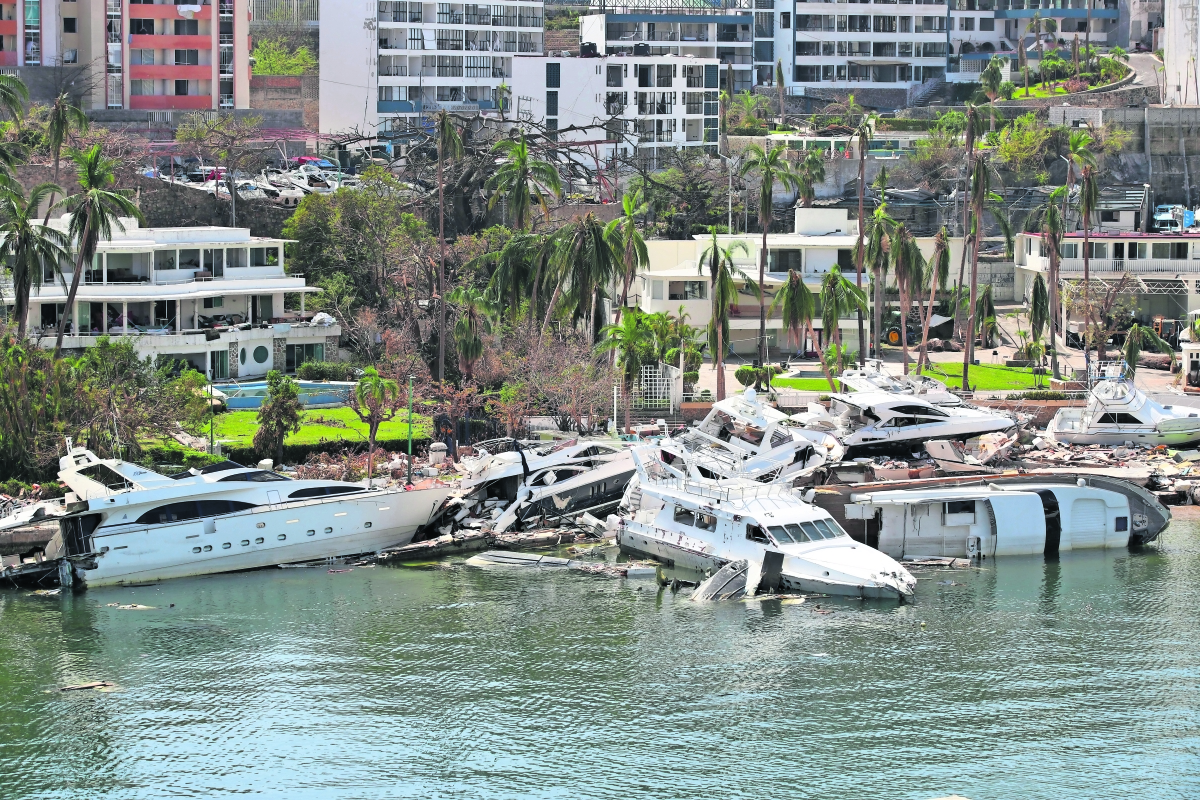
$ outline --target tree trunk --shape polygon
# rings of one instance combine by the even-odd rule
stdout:
[[[978,245],[979,236],[974,236],[971,243],[971,265],[969,307],[967,334],[964,349],[964,358],[962,380],[962,390],[969,391],[969,368],[974,358],[974,345],[977,322],[976,318]],[[976,229],[978,233],[982,228],[981,216],[983,210],[977,207],[975,211]]]
[[[630,400],[631,392],[628,377],[622,381],[624,413],[624,433],[630,433],[631,419]]]
[[[439,243],[440,255],[437,285],[438,299],[438,341],[437,364],[437,378],[439,382],[445,382],[445,318],[444,291],[446,246],[444,232],[445,209],[444,202],[443,161],[439,152],[437,168],[437,174],[439,201]]]
[[[713,321],[716,326],[717,352],[714,357],[714,364],[717,371],[717,401],[725,400],[725,376],[723,366],[723,350],[724,346],[723,333],[723,320],[718,319]]]
[[[85,245],[89,238],[92,221],[90,211],[89,213],[82,236],[78,244],[79,251],[70,289],[66,301],[64,312],[64,316],[60,319],[54,353],[55,359],[60,355],[67,321],[73,317],[73,307],[84,267]]]
[[[928,306],[924,319],[922,337],[917,363],[917,373],[921,374],[923,367],[929,367],[929,362],[927,346],[932,315],[936,300],[937,282],[935,274],[931,274],[931,287]],[[936,262],[940,256],[939,250],[935,248],[932,261]]]
[[[910,359],[907,342],[907,325],[908,313],[910,306],[910,299],[906,290],[902,286],[900,296],[900,310],[901,318],[900,322],[901,334],[901,344],[903,367],[903,374],[907,375],[909,372]]]
[[[534,332],[534,327],[536,323],[537,311],[538,290],[541,277],[543,258],[539,256],[534,278],[532,289],[531,302],[529,318],[529,335],[532,336]]]
[[[954,308],[951,309],[955,328],[960,338],[964,338],[960,321],[961,292],[965,276],[967,249],[970,244],[971,236],[969,228],[969,212],[970,204],[964,201],[963,220],[963,248],[960,259],[960,267],[956,289]],[[970,175],[971,163],[970,153],[968,155],[967,174]],[[969,188],[969,176],[966,184]]]
[[[367,477],[367,485],[368,489],[372,487],[373,473],[373,456],[374,446],[377,428],[377,424],[373,420],[369,429],[368,452]]]
[[[874,306],[872,340],[877,356],[881,357],[881,350],[879,350],[881,338],[883,301],[882,270],[877,268],[873,272],[874,280],[872,281]],[[866,356],[860,355],[860,360],[865,362]]]
[[[1052,242],[1051,246],[1049,272],[1052,284],[1048,287],[1049,321],[1049,343],[1051,354],[1052,373],[1055,379],[1061,379],[1055,343],[1055,328],[1059,315],[1059,309],[1057,301],[1058,285],[1058,260],[1057,245]]]
[[[858,200],[858,240],[856,252],[856,287],[861,290],[862,284],[864,250],[864,242],[866,222],[864,215],[865,169],[866,150],[860,136],[859,145]],[[858,307],[857,312],[858,333],[860,349],[859,354],[859,361],[864,364],[870,353],[868,349],[862,309]],[[874,321],[873,341],[878,348],[878,333],[879,315],[877,306]]]
[[[766,327],[766,306],[764,285],[765,281],[765,271],[767,256],[767,240],[770,221],[769,209],[764,209],[761,219],[763,227],[759,269],[759,286],[760,324],[758,349],[760,366],[766,366],[767,362]],[[768,179],[764,174],[764,180]]]
[[[806,329],[813,341],[816,347],[823,372],[829,384],[831,391],[838,392],[838,388],[835,383],[830,371],[823,349],[817,342],[815,331],[812,327],[811,320],[806,323]]]
[[[1090,301],[1090,262],[1089,245],[1090,213],[1085,212],[1083,216],[1084,231],[1083,252],[1084,274],[1084,305],[1085,315],[1084,319],[1085,333],[1083,340],[1083,351],[1086,369],[1089,362],[1089,341],[1093,332],[1093,313]]]
[[[561,283],[556,285],[549,304],[544,319],[541,332],[544,334],[548,325],[555,305],[561,293]]]
[[[53,183],[58,186],[59,180],[59,168],[60,152],[56,151],[52,155],[54,162]],[[51,192],[48,201],[46,213],[43,222],[43,226],[48,225],[52,207],[54,203],[55,193]],[[23,321],[20,328],[23,335],[24,326]]]

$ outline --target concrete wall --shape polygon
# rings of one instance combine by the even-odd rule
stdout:
[[[1159,33],[1159,42],[1164,52],[1164,76],[1166,83],[1165,101],[1175,105],[1200,104],[1200,89],[1197,85],[1196,66],[1200,57],[1200,14],[1195,0],[1164,0],[1164,28]]]
[[[302,76],[253,76],[250,83],[250,108],[257,113],[270,114],[274,117],[274,112],[301,112],[303,128],[313,131],[319,130],[319,105],[318,92],[319,78],[316,74]]]
[[[320,26],[320,81],[319,116],[321,133],[340,133],[356,128],[368,136],[375,132],[378,117],[377,36],[377,22],[378,6],[375,0],[340,0],[325,5]]]

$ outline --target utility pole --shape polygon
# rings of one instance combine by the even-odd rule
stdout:
[[[413,387],[413,376],[410,375],[408,379],[408,456],[407,479],[407,485],[412,486],[412,433]]]

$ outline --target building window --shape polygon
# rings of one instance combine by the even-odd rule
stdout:
[[[73,34],[77,32],[77,19],[74,17],[63,17],[63,32]]]
[[[982,32],[993,32],[995,29],[995,19],[991,17],[981,17],[979,20],[979,30]]]
[[[975,18],[971,17],[961,17],[959,20],[959,31],[974,31],[975,25]]]
[[[551,62],[546,64],[546,88],[560,88],[561,78],[561,64],[557,62]]]
[[[199,50],[174,50],[174,63],[178,66],[194,66],[199,64]]]
[[[183,35],[187,35],[194,36],[199,35],[199,29],[198,20],[189,20],[183,19],[181,20],[174,20],[174,34],[178,36]]]
[[[547,118],[546,123],[546,136],[551,141],[558,141],[558,120],[555,118]]]
[[[773,45],[773,41],[758,41],[754,43],[754,60],[757,62],[771,62],[774,60]]]
[[[130,92],[131,96],[145,96],[154,94],[153,88],[154,80],[136,79],[130,81]]]
[[[790,29],[790,19],[791,15],[790,12],[784,12],[780,14],[780,25],[779,25],[781,29]]]
[[[130,35],[154,35],[154,19],[129,19]]]
[[[673,301],[676,300],[703,300],[707,299],[707,282],[698,280],[696,281],[670,281],[668,285],[668,299]]]
[[[185,80],[174,80],[174,94],[177,96],[186,96],[194,93],[191,91],[193,82]]]
[[[557,116],[559,112],[558,109],[558,91],[546,91],[546,114]]]
[[[153,49],[132,49],[130,52],[130,65],[153,65],[155,62],[154,56],[155,52]]]
[[[66,49],[63,53],[63,64],[74,64],[78,63],[78,49]]]

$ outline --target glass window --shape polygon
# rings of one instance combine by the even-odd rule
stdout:
[[[259,470],[228,476],[219,480],[219,482],[265,482],[288,481],[291,479],[272,472],[260,470]]]
[[[789,524],[787,528],[793,540],[798,543],[802,543],[810,541],[810,537],[803,530],[800,525],[794,524]]]
[[[701,513],[698,513],[696,517],[696,525],[699,529],[710,531],[715,530],[717,519],[715,516]]]
[[[250,248],[250,267],[256,267],[273,266],[278,265],[278,247],[259,247],[257,248]]]
[[[707,282],[703,281],[670,281],[668,284],[668,300],[704,300],[707,296]]]
[[[177,268],[176,258],[177,254],[175,250],[161,250],[154,253],[154,268],[157,270],[172,270]]]
[[[226,268],[243,268],[247,266],[248,262],[247,249],[244,248],[226,249]]]
[[[659,280],[651,280],[651,300],[663,300],[663,281]]]
[[[184,269],[200,269],[200,250],[181,250],[179,253],[179,268]]]
[[[546,64],[546,88],[560,88],[561,78],[561,64],[557,62],[551,62]]]
[[[676,506],[673,517],[674,522],[691,526],[695,526],[695,515],[691,510]]]
[[[784,526],[769,526],[768,529],[772,537],[780,544],[785,544],[792,543],[793,539]],[[755,526],[749,526],[748,530],[748,538],[750,538],[749,533]]]
[[[827,537],[811,522],[802,522],[800,526],[811,541],[819,541]]]
[[[834,538],[846,534],[834,520],[830,519],[814,520],[815,525],[826,533],[827,538]]]

